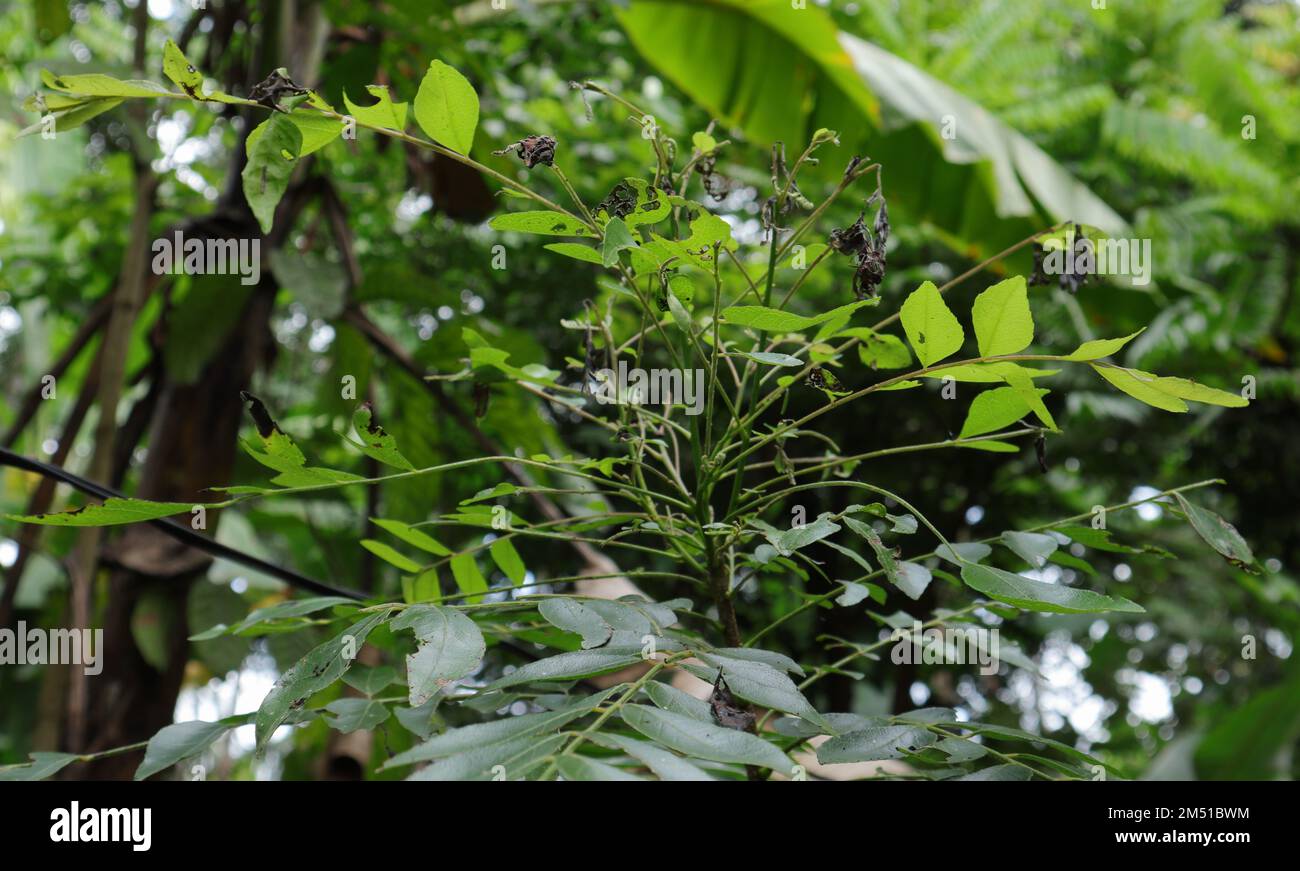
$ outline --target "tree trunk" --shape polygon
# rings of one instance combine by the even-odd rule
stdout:
[[[108,602],[103,621],[104,637],[103,673],[91,680],[89,753],[146,740],[171,721],[188,657],[186,606],[190,584],[204,572],[211,561],[147,525],[130,527],[112,550]],[[164,501],[206,501],[205,488],[231,479],[243,409],[238,392],[248,387],[272,340],[267,325],[277,286],[267,272],[230,337],[193,385],[164,382],[148,441],[149,454],[141,473],[139,497]],[[142,656],[132,632],[132,618],[144,597],[154,599],[163,618],[160,630],[166,653],[166,667],[161,673]],[[130,779],[142,756],[138,752],[100,759],[71,774],[76,777],[99,779]],[[206,522],[212,531],[218,518],[209,515]]]

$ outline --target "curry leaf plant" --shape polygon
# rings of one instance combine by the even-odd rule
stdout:
[[[930,451],[1019,452],[1060,432],[1048,385],[1064,367],[1080,367],[1126,395],[1166,412],[1187,412],[1190,403],[1245,406],[1238,395],[1113,362],[1133,335],[1089,341],[1066,355],[1038,351],[1026,278],[1008,277],[980,292],[970,310],[954,310],[945,294],[978,269],[938,287],[928,280],[898,300],[876,295],[889,232],[884,166],[836,152],[835,131],[821,130],[796,154],[773,148],[761,243],[745,245],[703,200],[726,144],[707,130],[677,141],[657,125],[645,128],[652,171],[620,182],[599,204],[580,200],[564,172],[564,145],[536,132],[500,149],[528,170],[529,185],[474,160],[479,100],[464,75],[432,60],[411,110],[375,87],[376,105],[339,110],[289,84],[257,101],[203,92],[202,76],[169,44],[166,70],[181,90],[100,76],[45,76],[67,123],[130,100],[222,101],[260,107],[270,114],[250,139],[243,188],[265,230],[277,219],[276,204],[298,159],[334,143],[351,124],[466,164],[514,192],[525,207],[501,213],[488,224],[496,233],[547,236],[547,256],[570,259],[570,268],[603,272],[603,295],[563,323],[573,342],[551,359],[518,360],[480,333],[465,329],[463,367],[435,376],[445,382],[504,382],[551,411],[575,416],[604,437],[592,455],[483,456],[420,469],[362,407],[344,442],[385,469],[369,477],[314,464],[258,403],[246,452],[268,470],[268,481],[229,488],[208,510],[491,466],[502,468],[502,482],[436,518],[378,517],[364,547],[401,576],[400,589],[356,602],[345,597],[291,600],[256,611],[232,626],[195,627],[197,639],[303,633],[312,640],[256,710],[219,723],[170,725],[148,743],[141,778],[198,753],[231,728],[253,722],[260,753],[282,727],[308,722],[334,730],[380,729],[410,733],[375,770],[419,780],[534,779],[582,780],[800,778],[838,765],[897,760],[874,777],[1092,779],[1104,762],[1071,746],[1017,730],[970,721],[943,707],[877,717],[814,707],[818,682],[885,653],[930,584],[941,583],[947,607],[914,616],[925,627],[1000,628],[1012,636],[1020,620],[1145,611],[1088,571],[1074,583],[1049,583],[1037,571],[1059,551],[1080,566],[1088,549],[1128,550],[1086,513],[972,542],[950,542],[917,495],[892,492],[871,482],[872,461]],[[960,381],[976,390],[958,435],[934,442],[843,448],[817,434],[817,421],[828,414],[888,414],[893,392],[923,388]],[[591,570],[556,578],[534,576],[520,550],[577,541],[610,557],[608,573],[646,591],[615,599],[571,591]],[[781,625],[811,609],[860,611],[859,637],[826,639],[824,662],[796,662],[760,643]],[[109,527],[193,512],[191,504],[112,499],[73,512],[16,518],[30,524]],[[1249,570],[1255,558],[1236,529],[1188,497],[1204,480],[1149,497],[1169,501],[1221,557]],[[836,253],[859,258],[839,304],[817,311],[798,292],[813,269],[832,270]],[[737,604],[772,579],[797,590],[803,602],[767,625],[745,625]],[[596,511],[579,516],[532,518],[530,495],[578,491]],[[840,197],[860,197],[878,210],[873,226],[826,227],[825,209]],[[641,118],[650,116],[624,98],[590,82],[577,84]],[[805,176],[818,161],[848,165],[830,184]],[[799,506],[813,492],[838,509],[802,519]],[[1004,643],[1001,667],[1035,667],[1032,660]],[[852,577],[831,577],[822,566],[843,556],[855,569]],[[56,769],[39,761],[2,775],[44,777]],[[817,402],[796,418],[784,414],[798,391]],[[506,469],[527,471],[531,484],[507,481]],[[367,641],[381,661],[357,665]]]

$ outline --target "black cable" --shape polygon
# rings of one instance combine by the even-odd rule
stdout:
[[[335,587],[229,547],[170,519],[160,518],[146,522],[184,544],[201,550],[215,557],[227,560],[279,579],[297,588],[325,595],[332,595],[363,601],[368,597],[357,591]],[[111,498],[129,498],[109,488],[104,487],[60,468],[13,452],[0,446],[0,466],[8,466],[30,472],[65,483],[86,494],[105,500]]]

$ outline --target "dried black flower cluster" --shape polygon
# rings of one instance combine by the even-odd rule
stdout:
[[[847,228],[833,230],[828,240],[830,247],[837,252],[857,258],[853,287],[856,299],[875,296],[884,277],[886,265],[886,247],[890,230],[886,203],[878,190],[866,203],[867,210],[878,200],[880,205],[874,220],[873,228],[869,230],[864,221],[866,210],[862,213],[854,224]]]
[[[602,368],[607,368],[610,362],[609,348],[600,348],[596,347],[593,324],[595,316],[591,300],[584,300],[584,309],[587,321],[584,337],[584,366],[583,389],[587,391],[596,380],[596,372]]]
[[[849,392],[832,372],[822,368],[818,367],[811,369],[806,377],[806,381],[810,386],[834,395],[843,395]]]
[[[1061,247],[1050,249],[1041,245],[1035,248],[1033,271],[1028,281],[1029,286],[1056,284],[1073,294],[1092,277],[1092,270],[1096,267],[1092,241],[1084,234],[1077,222],[1073,227],[1072,256],[1067,257]],[[1059,260],[1059,266],[1048,262],[1054,259]]]
[[[776,217],[787,215],[796,207],[807,210],[813,209],[813,204],[805,198],[795,185],[791,182],[791,188],[784,200],[778,212],[776,205],[778,200],[776,196],[769,197],[761,207],[760,218],[764,229],[770,231],[773,227]]]
[[[744,731],[752,731],[756,722],[755,714],[740,706],[726,684],[720,671],[709,700],[711,711],[715,722],[722,727]]]
[[[289,76],[286,68],[281,67],[272,72],[269,76],[250,90],[248,98],[274,111],[287,112],[280,104],[281,96],[295,96],[309,93],[308,89],[300,87]]]
[[[815,206],[799,189],[795,180],[787,167],[783,142],[775,144],[772,154],[772,185],[775,193],[765,201],[761,209],[760,216],[762,225],[766,231],[772,231],[776,224],[776,219],[789,213],[796,207],[803,210],[812,210]],[[815,164],[816,160],[808,159],[808,164]]]
[[[716,155],[707,155],[698,161],[695,168],[700,177],[706,191],[714,201],[720,201],[724,199],[733,187],[731,181],[720,174],[716,172]]]
[[[557,142],[553,137],[534,135],[525,138],[502,149],[494,151],[494,155],[503,155],[515,148],[518,157],[523,161],[525,168],[531,169],[537,165],[553,166]]]

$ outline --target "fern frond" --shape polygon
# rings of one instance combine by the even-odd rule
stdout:
[[[1008,123],[1024,132],[1055,131],[1077,125],[1098,115],[1116,100],[1111,88],[1104,84],[1092,84],[1058,92],[1016,104],[1002,110],[1001,116]]]
[[[1127,103],[1114,103],[1105,110],[1101,135],[1120,155],[1150,169],[1186,178],[1209,187],[1253,196],[1272,213],[1284,207],[1282,179],[1236,142],[1209,126],[1208,121],[1196,122]]]

